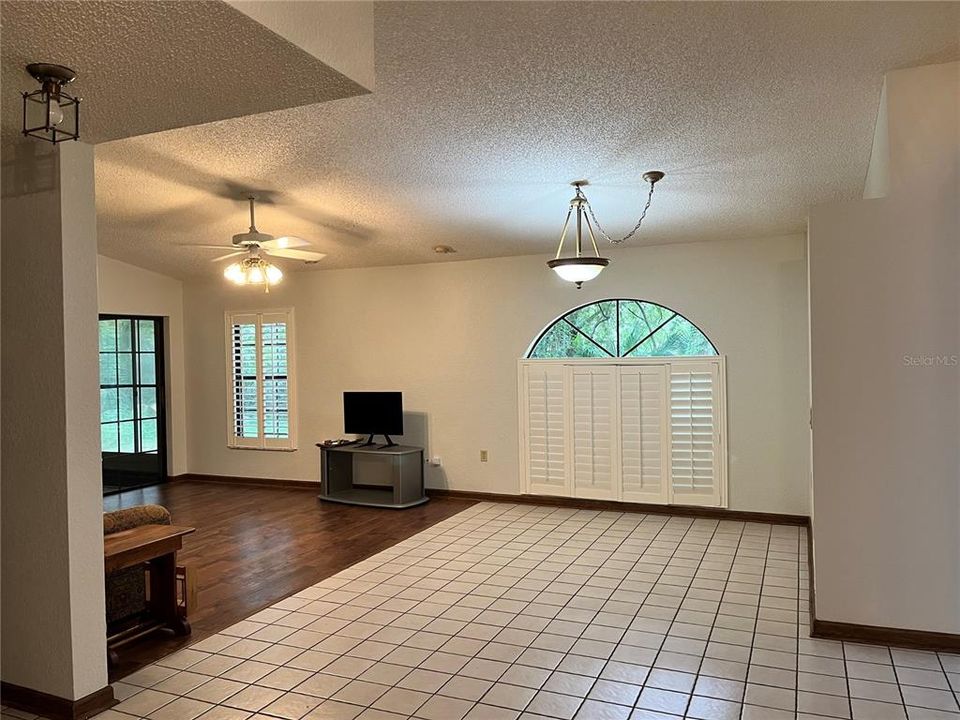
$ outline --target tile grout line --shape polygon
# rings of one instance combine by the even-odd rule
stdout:
[[[744,522],[737,539],[737,545],[732,555],[730,567],[727,572],[727,576],[723,583],[723,588],[717,611],[715,615],[705,642],[704,653],[700,660],[697,671],[694,678],[694,685],[688,705],[685,711],[685,714],[689,713],[689,705],[692,704],[692,699],[701,675],[702,667],[707,657],[706,653],[712,640],[713,634],[716,627],[716,619],[719,617],[724,597],[727,591],[727,586],[736,564],[736,558],[739,553],[747,525]],[[757,602],[757,611],[759,614],[759,608],[760,596],[758,593]],[[743,697],[741,694],[740,703],[742,707]],[[744,693],[746,684],[744,680]]]
[[[690,531],[696,524],[695,517],[686,528],[683,534],[677,542],[677,546],[668,560],[664,563],[663,568],[658,576],[657,581],[652,584],[651,589],[640,603],[638,608],[623,634],[620,635],[621,639],[617,641],[615,648],[604,662],[603,666],[591,685],[585,696],[584,701],[588,698],[603,672],[609,664],[614,653],[621,644],[622,638],[630,629],[630,627],[639,615],[650,596],[653,592],[657,584],[669,566],[670,562],[676,555]],[[652,662],[643,680],[639,685],[640,690],[637,697],[629,707],[632,709],[636,707],[650,673],[653,669],[654,663]],[[651,539],[651,543],[655,540],[664,529],[668,527],[669,520],[661,526],[661,528],[655,537]],[[632,567],[635,567],[642,560],[643,556],[641,555]],[[666,642],[667,635],[665,633],[664,638],[664,642]],[[661,651],[658,647],[657,655]],[[622,586],[622,581],[617,587]]]
[[[758,599],[758,613],[754,620],[750,650],[748,654],[747,665],[747,673],[744,679],[744,701],[741,706],[740,711],[740,718],[742,720],[747,704],[746,694],[749,688],[749,677],[756,640],[756,631],[759,621],[759,604],[762,600],[764,587],[766,576],[767,562],[769,559],[770,538],[772,533],[772,527],[768,527],[764,557],[763,569],[760,578],[760,595]]]

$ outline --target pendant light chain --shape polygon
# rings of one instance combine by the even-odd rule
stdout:
[[[612,244],[620,244],[628,240],[638,232],[651,205],[653,192],[656,181],[651,181],[647,199],[639,219],[633,229],[626,234],[623,238],[617,239],[611,238],[602,227],[596,217],[589,201],[586,202],[588,213],[598,231],[606,240]]]

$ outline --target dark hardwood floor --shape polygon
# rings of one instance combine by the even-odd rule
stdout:
[[[193,635],[185,639],[156,634],[120,649],[120,662],[110,676],[114,681],[179,648],[210,635],[290,595],[411,536],[475,503],[468,499],[434,498],[424,505],[404,510],[373,509],[318,502],[315,488],[304,489],[191,481],[179,481],[104,497],[105,511],[152,502],[169,508],[174,524],[197,527],[197,532],[187,537],[177,560],[198,576],[198,607],[189,614]]]

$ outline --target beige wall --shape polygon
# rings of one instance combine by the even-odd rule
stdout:
[[[3,400],[0,439],[2,446],[2,678],[5,682],[69,699],[78,699],[103,688],[107,682],[106,667],[98,377],[96,275],[96,225],[94,205],[93,147],[80,143],[65,143],[54,149],[29,141],[18,146],[4,145],[2,220],[2,368]]]
[[[518,452],[517,362],[542,328],[570,307],[606,297],[634,297],[658,302],[682,312],[699,325],[728,358],[729,480],[731,508],[806,514],[809,482],[805,239],[795,236],[627,249],[612,252],[613,265],[580,292],[556,279],[540,256],[382,268],[293,273],[269,295],[255,289],[230,287],[220,278],[185,285],[185,340],[189,351],[188,398],[189,471],[198,473],[317,480],[318,474],[317,440],[342,436],[342,390],[391,389],[404,391],[405,410],[419,414],[418,423],[426,426],[407,436],[443,459],[441,468],[428,468],[428,485],[504,493],[519,493]],[[299,450],[291,453],[227,449],[223,311],[285,306],[295,307],[299,380]],[[489,450],[489,463],[479,463],[479,449]]]
[[[166,355],[168,474],[177,475],[187,472],[186,406],[183,331],[183,285],[181,281],[109,258],[98,256],[99,312],[104,313],[159,316],[164,317]]]
[[[894,72],[887,76],[888,176],[872,178],[890,191],[887,197],[816,208],[809,220],[812,384],[813,392],[813,526],[817,615],[818,619],[946,632],[960,633],[960,280],[960,222],[957,211],[960,183],[959,63]]]

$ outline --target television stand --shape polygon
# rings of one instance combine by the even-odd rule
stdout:
[[[424,492],[424,450],[420,447],[393,444],[389,446],[373,447],[362,445],[326,446],[320,445],[321,485],[319,500],[361,506],[401,509],[422,504],[429,501]]]
[[[381,449],[391,447],[398,447],[398,445],[392,441],[389,435],[383,434],[387,444],[377,446],[377,449]],[[369,447],[375,445],[374,440],[375,434],[370,434],[366,442],[360,444],[358,447]]]

